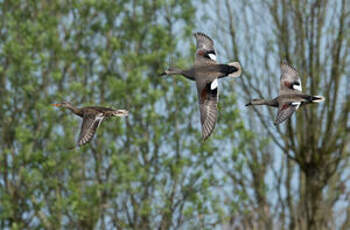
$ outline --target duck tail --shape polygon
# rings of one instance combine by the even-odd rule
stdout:
[[[166,70],[160,74],[158,75],[160,76],[164,76],[169,75],[169,71],[171,71],[171,69],[167,69],[169,70]]]
[[[319,103],[325,100],[326,99],[322,96],[317,96],[319,95],[315,96],[312,96],[312,103]]]
[[[124,117],[124,116],[128,116],[128,111],[123,109],[119,109],[121,110],[114,110],[112,113],[113,116]]]
[[[240,76],[242,72],[240,63],[238,62],[231,62],[233,63],[229,63],[228,65],[236,68],[238,70],[234,72],[229,74],[228,76],[231,77],[235,78]]]

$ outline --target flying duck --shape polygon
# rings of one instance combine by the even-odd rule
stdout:
[[[202,137],[204,141],[209,137],[214,130],[217,118],[218,88],[218,78],[222,78],[227,76],[232,77],[239,77],[241,73],[241,67],[239,62],[235,62],[227,64],[218,64],[216,60],[216,52],[214,48],[214,41],[204,33],[198,32],[193,34],[196,40],[196,44],[195,63],[191,68],[187,69],[170,68],[160,75],[182,75],[188,79],[196,82],[199,101],[202,132]]]
[[[82,121],[81,129],[77,145],[80,146],[90,142],[94,135],[97,129],[104,119],[114,116],[120,117],[129,115],[127,110],[117,110],[109,108],[96,106],[78,108],[74,106],[69,102],[66,101],[58,104],[51,104],[54,106],[67,108],[75,114],[83,118],[83,123]]]
[[[326,99],[322,96],[313,96],[302,93],[302,88],[300,78],[298,73],[293,67],[286,63],[282,63],[281,68],[280,87],[279,96],[271,100],[259,99],[254,99],[245,106],[254,105],[266,105],[274,107],[278,107],[278,111],[277,116],[274,122],[275,126],[279,124],[290,118],[294,111],[295,111],[301,106],[312,103],[320,103]]]

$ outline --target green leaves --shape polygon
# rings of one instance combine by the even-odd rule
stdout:
[[[0,127],[2,148],[0,156],[1,173],[0,184],[1,202],[4,212],[0,212],[0,226],[7,228],[39,228],[53,226],[68,228],[102,229],[113,224],[118,228],[180,228],[189,223],[205,225],[210,222],[218,199],[213,193],[221,176],[215,162],[221,159],[222,143],[226,143],[242,134],[245,142],[254,136],[246,130],[235,107],[220,106],[219,125],[212,137],[204,144],[200,137],[200,123],[197,95],[194,84],[179,76],[169,77],[159,77],[160,73],[170,66],[189,67],[193,62],[193,30],[195,9],[190,1],[155,1],[138,4],[134,1],[74,1],[68,4],[61,1],[48,2],[39,0],[22,2],[6,1],[6,13],[0,11],[1,28],[0,35],[4,40],[0,48],[0,78],[4,86],[1,93],[0,116],[3,122]],[[73,149],[79,132],[81,119],[64,109],[53,108],[50,104],[68,100],[78,106],[98,105],[130,110],[127,118],[113,118],[103,121],[89,145]],[[246,147],[241,143],[225,145],[237,161],[236,169],[243,170],[244,160],[238,157]],[[234,95],[225,97],[225,104],[234,105],[236,101]]]

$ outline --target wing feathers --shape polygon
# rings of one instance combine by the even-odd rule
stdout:
[[[282,63],[281,65],[281,69],[280,88],[280,95],[285,94],[296,92],[301,92],[302,90],[301,81],[298,73],[295,68],[294,68],[290,65],[286,63]]]
[[[275,121],[274,124],[277,125],[283,122],[289,118],[291,117],[291,116],[298,107],[299,109],[300,103],[284,103],[286,104],[281,104],[283,105],[279,107],[278,113]]]
[[[203,140],[205,140],[210,136],[214,129],[216,124],[217,116],[217,106],[218,96],[217,83],[214,82],[218,79],[215,79],[215,80],[206,84],[197,81],[197,85],[199,96],[200,112],[201,118],[202,132],[202,136]],[[216,86],[212,88],[212,86]]]
[[[90,142],[94,135],[97,129],[102,122],[104,118],[104,115],[101,113],[96,115],[92,114],[85,114],[83,118],[82,127],[81,125],[81,130],[78,141],[78,146],[80,146]]]
[[[214,43],[213,41],[210,37],[203,33],[199,32],[195,33],[194,34],[194,35],[196,39],[197,45],[197,49],[214,50]]]

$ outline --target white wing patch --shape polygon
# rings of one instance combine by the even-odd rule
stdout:
[[[98,121],[98,128],[99,126],[102,122],[104,118],[104,117],[103,113],[101,113],[97,115],[95,119],[95,121]]]
[[[299,79],[298,83],[299,81],[299,85],[293,85],[293,89],[297,90],[301,92],[302,90],[301,82]]]
[[[216,61],[216,55],[211,53],[207,55],[211,58],[209,59]]]
[[[211,84],[210,88],[212,89],[210,90],[213,90],[217,88],[218,86],[218,81],[216,78]]]
[[[296,106],[296,110],[300,107],[301,103],[302,102],[292,102],[291,104],[294,106]]]

